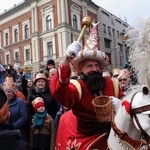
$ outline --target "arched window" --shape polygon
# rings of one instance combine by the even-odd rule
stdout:
[[[46,31],[48,31],[52,29],[52,21],[50,17],[50,16],[49,14],[46,18]]]
[[[9,40],[8,42],[9,39],[8,40],[9,36],[8,38],[8,33],[6,33],[5,36],[5,45],[8,45]]]
[[[75,15],[73,15],[73,26],[76,30],[77,28],[77,16]]]
[[[18,40],[18,30],[16,28],[14,31],[14,41],[17,42]]]
[[[25,35],[24,33],[25,38],[28,38],[29,36],[29,27],[30,26],[26,25],[25,24],[24,31]]]

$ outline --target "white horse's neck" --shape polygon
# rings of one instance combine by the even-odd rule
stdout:
[[[119,130],[123,132],[128,133],[128,136],[133,139],[139,141],[140,139],[140,132],[136,129],[132,120],[131,119],[130,115],[126,112],[125,107],[120,107],[115,117],[115,120],[114,121],[116,126]],[[125,149],[133,150],[133,148],[125,142],[123,141],[119,138],[118,137],[114,131],[113,128],[112,128],[110,132],[110,135],[108,139],[108,145],[110,149],[115,150],[127,150]]]
[[[140,140],[140,132],[136,129],[134,124],[129,114],[126,112],[125,107],[120,107],[117,114],[116,115],[115,120],[114,120],[117,127],[119,129],[124,132],[128,133],[128,135],[134,139],[139,140]]]
[[[149,139],[150,135],[150,112],[149,108],[150,102],[150,91],[146,86],[142,86],[141,92],[137,92],[137,93],[134,92],[129,95],[126,97],[124,99],[121,104],[113,122],[112,123],[112,127],[109,136],[108,141],[108,145],[111,150],[127,150],[125,149],[132,150],[145,150],[150,149]],[[148,134],[148,136],[145,136],[146,140],[147,141],[142,140],[141,135],[141,131],[144,131],[145,135]],[[133,117],[131,119],[130,113],[132,109],[132,113]]]

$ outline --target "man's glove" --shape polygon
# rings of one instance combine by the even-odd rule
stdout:
[[[121,103],[121,100],[113,96],[111,96],[112,102],[113,108],[114,106],[115,113],[116,113]]]
[[[73,43],[69,45],[66,51],[66,55],[70,57],[76,57],[78,53],[82,48],[82,46],[78,41],[74,41]]]

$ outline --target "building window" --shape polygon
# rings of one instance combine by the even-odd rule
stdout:
[[[7,32],[5,35],[5,45],[8,45],[9,43],[9,37]]]
[[[111,35],[111,27],[108,26],[108,34]]]
[[[107,25],[103,24],[103,32],[106,33],[106,26]]]
[[[110,48],[110,45],[111,41],[107,39],[104,39],[105,46],[106,48]]]
[[[10,60],[10,59],[9,55],[6,55],[6,64],[9,64]]]
[[[106,53],[106,55],[107,55],[109,59],[109,63],[112,64],[111,59],[111,53]]]
[[[49,14],[46,18],[46,31],[48,31],[52,29],[52,21],[50,17],[50,16]]]
[[[77,29],[77,16],[75,15],[73,15],[73,28]]]
[[[42,13],[43,31],[49,31],[53,29],[54,27],[54,9],[53,5],[47,4],[47,6],[46,4],[44,8],[43,6],[42,12],[40,13]]]
[[[20,62],[19,56],[19,52],[15,52],[15,62]]]
[[[120,39],[120,35],[118,30],[117,33],[117,38]]]
[[[18,40],[18,30],[16,28],[14,31],[14,41],[17,42]]]
[[[24,34],[25,32],[24,37],[27,38],[29,37],[29,26],[27,25],[25,25],[24,30]]]
[[[30,49],[26,49],[25,51],[25,55],[26,61],[29,61],[30,59]]]
[[[53,54],[53,47],[52,40],[51,42],[47,42],[47,56],[52,56]]]

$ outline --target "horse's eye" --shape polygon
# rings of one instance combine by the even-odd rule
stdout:
[[[150,119],[150,114],[148,116]]]

